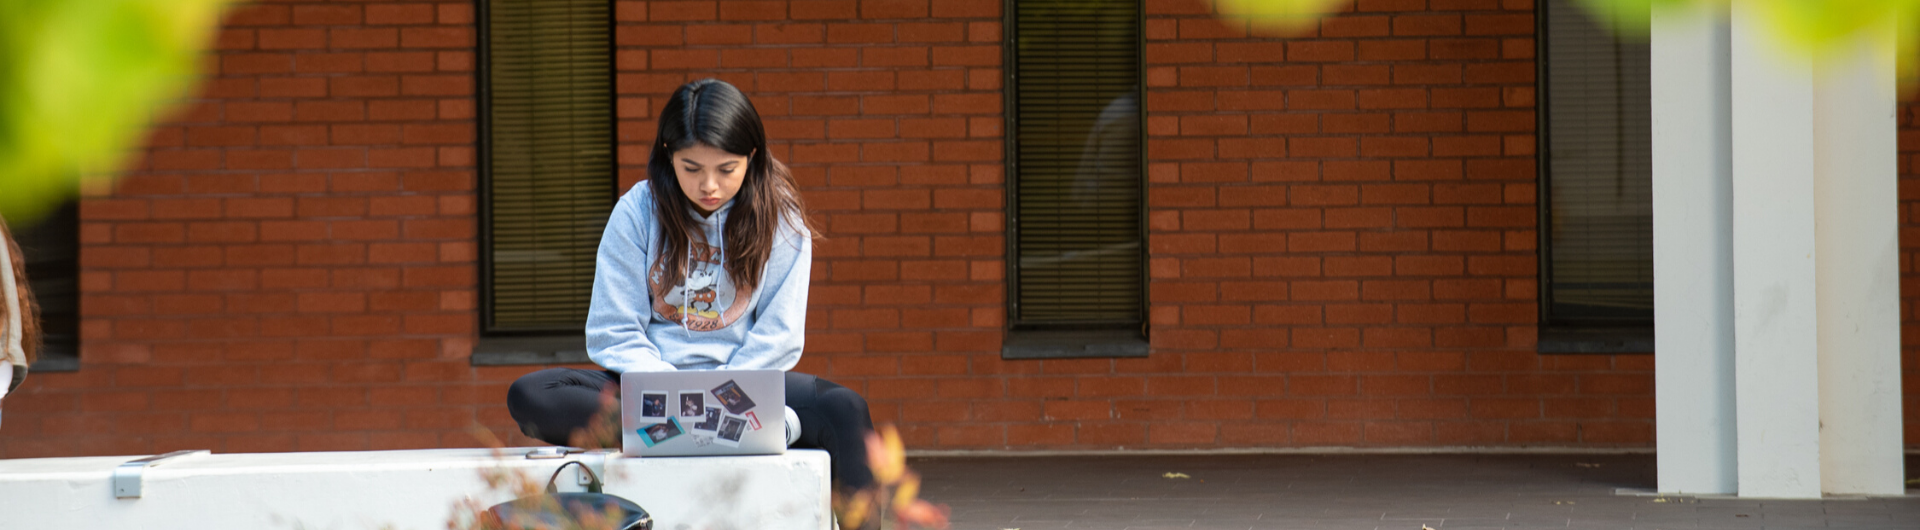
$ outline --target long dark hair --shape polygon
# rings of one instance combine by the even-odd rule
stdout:
[[[761,119],[747,97],[734,86],[716,79],[703,79],[683,85],[672,94],[661,111],[657,135],[648,164],[648,178],[662,240],[656,255],[664,270],[663,285],[679,284],[685,276],[683,260],[666,258],[687,255],[690,234],[698,229],[691,210],[693,205],[680,188],[671,159],[672,153],[698,145],[710,146],[735,155],[750,156],[743,181],[723,228],[725,267],[733,284],[746,290],[757,286],[783,222],[810,238],[817,233],[806,216],[804,203],[790,170],[770,155]]]

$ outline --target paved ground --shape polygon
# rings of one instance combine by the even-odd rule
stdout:
[[[1041,457],[917,458],[910,464],[925,477],[922,497],[951,506],[955,530],[1151,530],[1155,529],[1318,530],[1420,530],[1423,525],[1439,530],[1509,528],[1623,529],[1685,529],[1920,528],[1920,497],[1807,501],[1684,498],[1616,495],[1615,488],[1652,488],[1655,460],[1648,455],[1246,455],[1238,456]],[[1909,456],[1909,476],[1920,475],[1920,460]],[[1165,473],[1184,473],[1192,478],[1164,478]]]

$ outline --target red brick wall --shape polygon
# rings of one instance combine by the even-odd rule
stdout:
[[[1534,52],[1532,0],[1358,1],[1349,12],[1322,21],[1316,30],[1287,40],[1250,35],[1246,22],[1218,19],[1200,1],[1168,0],[1147,2],[1153,305],[1155,359],[1139,366],[1115,365],[1108,376],[1121,391],[1110,398],[1083,383],[1069,399],[1103,412],[1110,401],[1115,418],[1096,422],[1112,437],[1090,438],[1083,422],[1081,444],[1164,445],[1644,445],[1652,442],[1651,356],[1535,355],[1536,290]]]
[[[651,114],[680,83],[711,75],[748,91],[766,123],[776,156],[790,164],[827,239],[816,243],[806,355],[798,369],[824,376],[863,392],[872,402],[875,421],[901,423],[915,445],[981,447],[1074,445],[1074,425],[1042,423],[1045,406],[1032,377],[1064,365],[999,360],[999,333],[1004,321],[1004,186],[1000,0],[621,2],[618,38],[623,187],[641,178],[656,125]]]
[[[1916,250],[1920,250],[1920,173],[1915,172],[1920,154],[1920,102],[1916,102],[1914,95],[1920,84],[1911,78],[1901,79],[1903,100],[1898,117],[1900,155],[1899,159],[1900,251],[1902,337],[1902,381],[1904,428],[1904,443],[1909,450],[1920,446],[1920,309],[1915,302],[1920,296],[1920,270],[1916,270]]]
[[[1532,2],[1360,2],[1356,12],[1329,20],[1314,34],[1292,40],[1249,35],[1245,22],[1222,22],[1197,0],[1147,1],[1153,358],[1133,360],[1001,361],[996,350],[1004,318],[999,1],[662,2],[623,12],[621,91],[627,95],[622,134],[631,181],[639,173],[653,126],[645,112],[681,82],[711,74],[751,92],[830,235],[818,252],[807,361],[800,366],[864,391],[875,404],[875,421],[900,423],[915,446],[938,448],[1078,448],[1337,445],[1649,444],[1652,436],[1650,356],[1540,356],[1532,353],[1535,306]]]
[[[82,370],[33,375],[22,394],[8,397],[0,457],[150,453],[183,448],[207,448],[223,452],[367,449],[474,445],[465,429],[479,420],[498,422],[503,371],[470,369],[467,360],[475,331],[474,30],[472,3],[312,3],[251,4],[231,14],[203,68],[209,74],[194,101],[151,134],[147,155],[111,195],[86,199],[82,209]]]
[[[675,86],[697,77],[718,76],[748,91],[766,120],[777,156],[791,164],[828,238],[817,245],[807,356],[800,367],[865,392],[878,422],[899,423],[917,449],[1034,449],[1465,445],[1650,446],[1652,435],[1652,356],[1535,355],[1534,76],[1531,0],[1363,0],[1299,38],[1249,36],[1244,23],[1217,20],[1202,0],[1146,0],[1153,357],[1122,360],[1002,361],[997,353],[1004,319],[1001,0],[621,1],[616,3],[622,188],[642,177],[656,109]],[[505,382],[536,367],[470,368],[476,318],[471,3],[264,3],[234,13],[206,67],[212,75],[192,107],[154,133],[148,157],[112,195],[88,199],[83,212],[85,345],[81,372],[37,374],[8,404],[0,457],[147,453],[193,447],[225,452],[471,446],[474,423],[521,444],[502,408]],[[1920,378],[1908,372],[1908,418],[1920,417]]]

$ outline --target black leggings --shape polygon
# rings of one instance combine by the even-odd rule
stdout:
[[[803,432],[793,447],[825,449],[831,457],[831,473],[836,486],[846,490],[859,490],[872,485],[874,481],[867,463],[865,436],[873,428],[866,401],[857,393],[838,384],[803,373],[786,372],[786,405],[798,414]],[[618,392],[618,374],[610,371],[563,368],[550,368],[531,373],[516,380],[508,390],[508,411],[527,436],[558,445],[567,445],[571,433],[588,425],[599,411],[602,388],[610,385]]]

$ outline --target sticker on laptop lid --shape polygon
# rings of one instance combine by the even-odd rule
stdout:
[[[705,414],[701,421],[696,422],[689,426],[691,431],[702,433],[712,434],[718,430],[721,419],[723,413],[722,409],[716,406],[709,406],[705,408]]]
[[[649,391],[642,392],[640,412],[637,417],[644,422],[657,422],[664,421],[668,416],[668,393]]]
[[[668,422],[648,426],[636,430],[647,447],[653,447],[686,433],[676,418],[669,418]]]
[[[707,391],[703,390],[680,390],[677,395],[677,401],[679,408],[678,417],[692,421],[697,421],[705,418],[706,401]]]
[[[743,416],[729,415],[724,415],[721,420],[719,429],[715,436],[715,443],[731,447],[738,447],[747,430],[747,421]]]
[[[730,380],[714,388],[713,393],[714,397],[723,404],[729,413],[737,415],[743,414],[754,408],[755,404],[735,380]]]

